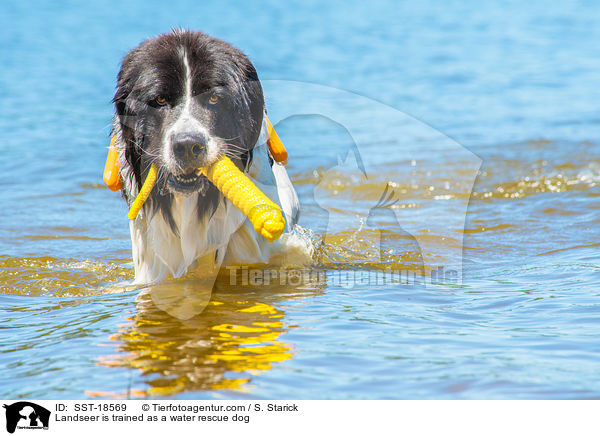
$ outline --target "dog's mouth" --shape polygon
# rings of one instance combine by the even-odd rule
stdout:
[[[205,193],[209,183],[207,178],[194,169],[183,173],[173,174],[175,173],[170,173],[167,178],[167,185],[170,191],[174,193],[189,194],[196,192],[203,194]]]

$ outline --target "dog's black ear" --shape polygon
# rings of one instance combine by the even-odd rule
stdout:
[[[248,107],[252,129],[248,129],[249,136],[246,140],[245,143],[253,146],[258,139],[262,125],[264,112],[264,99],[262,87],[256,70],[250,61],[246,58],[246,62],[242,65],[241,72],[243,76],[241,79],[247,96]]]
[[[115,111],[120,123],[121,131],[123,139],[127,142],[133,139],[134,135],[132,123],[135,123],[134,116],[136,115],[130,112],[132,111],[127,109],[127,99],[131,93],[130,85],[119,77],[118,88],[113,98],[113,102],[115,106]],[[121,76],[122,72],[118,75]]]
[[[116,114],[118,118],[121,135],[125,148],[125,157],[133,171],[135,182],[140,190],[141,186],[141,173],[140,169],[141,155],[137,149],[136,142],[135,128],[136,116],[135,112],[131,109],[127,103],[131,90],[131,85],[124,77],[124,66],[119,74],[118,83],[118,88],[113,99]]]

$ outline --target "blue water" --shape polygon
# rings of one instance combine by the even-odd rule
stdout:
[[[421,2],[399,5],[394,2],[264,2],[124,2],[38,2],[2,3],[0,91],[0,307],[2,396],[13,398],[165,397],[186,398],[591,398],[600,397],[600,274],[599,249],[600,117],[600,9],[594,1],[537,2]],[[325,99],[332,121],[317,115],[285,119],[277,128],[291,155],[288,170],[297,187],[304,210],[300,224],[325,243],[316,268],[326,274],[325,281],[294,286],[242,287],[220,282],[206,311],[185,322],[161,310],[135,291],[110,293],[111,286],[133,277],[125,202],[101,184],[113,108],[110,102],[121,58],[142,40],[176,27],[202,30],[234,44],[248,54],[265,83],[267,107],[277,120]],[[346,285],[343,274],[365,272],[369,278],[390,265],[417,269],[421,261],[434,265],[462,261],[462,282]],[[328,172],[339,153],[355,141],[367,166],[365,179],[356,171]],[[387,182],[392,182],[400,199],[395,212],[404,234],[390,214],[368,214]],[[372,254],[379,240],[369,227],[385,233],[387,252]],[[423,253],[413,252],[415,237]]]

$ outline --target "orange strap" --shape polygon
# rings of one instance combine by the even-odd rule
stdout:
[[[265,115],[268,131],[268,143],[269,151],[274,160],[281,164],[286,165],[288,161],[288,155],[286,150],[284,146],[269,120]]]
[[[123,185],[122,181],[120,177],[120,166],[118,158],[118,153],[115,144],[115,136],[112,136],[104,171],[103,178],[104,181],[111,191],[117,191],[121,189]]]

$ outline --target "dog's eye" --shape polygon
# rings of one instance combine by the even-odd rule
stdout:
[[[213,94],[209,99],[209,104],[216,104],[218,102],[219,98],[218,96]]]
[[[158,96],[155,100],[158,105],[162,106],[166,104],[166,98],[163,96]]]

